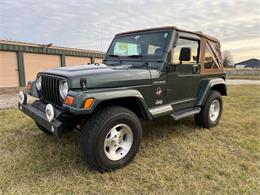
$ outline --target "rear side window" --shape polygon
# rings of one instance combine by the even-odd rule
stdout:
[[[183,38],[179,38],[177,42],[177,44],[175,48],[174,49],[173,63],[176,64],[195,64],[198,62],[198,53],[199,45],[198,41],[194,40],[187,39]],[[182,48],[190,48],[191,50],[191,59],[188,61],[184,61],[181,63],[180,60],[180,52]]]
[[[219,69],[221,67],[220,60],[221,59],[218,59],[220,55],[220,53],[218,45],[215,43],[207,41],[206,46],[205,55],[204,68],[207,69]]]
[[[216,62],[215,62],[213,53],[211,51],[208,46],[208,44],[205,51],[205,55],[204,68],[206,69],[210,69],[214,66],[216,66]]]

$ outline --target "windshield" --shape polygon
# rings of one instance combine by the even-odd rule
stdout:
[[[115,37],[107,53],[108,56],[113,57],[139,57],[158,58],[162,56],[166,46],[167,41],[170,36],[168,31],[159,31],[161,32],[137,33],[136,33],[132,35],[128,35],[117,37]]]

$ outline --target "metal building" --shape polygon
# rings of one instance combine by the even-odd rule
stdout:
[[[20,42],[6,41],[0,40],[0,87],[21,87],[26,85],[29,80],[34,80],[36,76],[37,72],[51,68],[62,66],[69,66],[90,63],[100,63],[105,55],[104,52],[93,51],[80,49],[60,47],[50,45],[46,45],[27,43]]]

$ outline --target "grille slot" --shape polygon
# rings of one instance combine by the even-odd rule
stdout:
[[[56,106],[61,107],[62,105],[62,100],[59,93],[59,84],[62,79],[60,78],[44,75],[42,75],[42,97],[45,102],[50,103]]]

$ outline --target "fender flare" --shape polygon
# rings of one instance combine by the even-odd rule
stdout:
[[[226,81],[222,78],[210,78],[208,79],[204,79],[201,83],[199,90],[197,94],[197,101],[196,106],[203,106],[206,101],[211,89],[215,86],[220,85],[224,86],[225,93],[221,95],[227,95],[227,90]]]
[[[76,98],[77,105],[74,105],[74,107],[71,107],[63,104],[63,107],[75,114],[89,114],[93,112],[97,106],[106,101],[114,100],[118,99],[127,98],[136,98],[142,107],[144,114],[150,119],[152,118],[147,105],[142,94],[137,90],[135,89],[120,89],[116,90],[115,89],[111,90],[103,90],[83,91],[82,92],[76,91],[70,91],[69,94],[70,95],[74,96],[75,100]],[[87,98],[94,98],[94,102],[91,108],[89,109],[83,109],[82,106]]]

